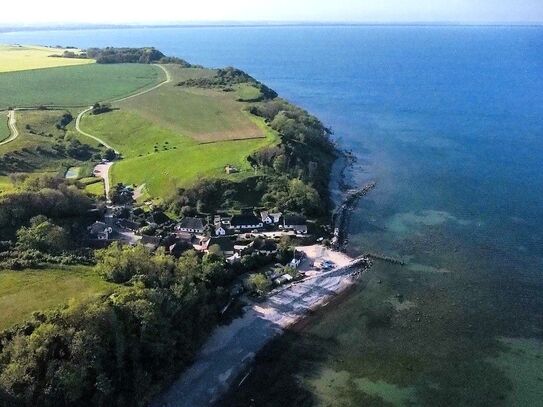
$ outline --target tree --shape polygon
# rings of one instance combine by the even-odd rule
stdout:
[[[115,159],[116,158],[116,154],[114,150],[110,148],[108,148],[104,153],[104,159],[111,161]]]
[[[30,227],[21,227],[17,232],[17,246],[24,250],[35,250],[55,254],[61,253],[69,248],[69,241],[68,233],[61,227],[52,223],[46,216],[40,215],[30,219]]]
[[[256,274],[252,274],[248,279],[248,285],[249,289],[257,294],[257,295],[262,296],[269,292],[271,287],[271,281],[263,274],[260,273]]]

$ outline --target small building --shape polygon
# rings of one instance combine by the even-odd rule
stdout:
[[[232,216],[230,223],[231,227],[235,229],[242,230],[255,230],[262,229],[264,225],[261,219],[257,218],[254,214],[241,214]]]
[[[161,240],[161,238],[156,236],[151,236],[143,235],[141,240],[140,243],[147,248],[152,251],[154,251],[159,247]]]
[[[206,223],[205,219],[201,218],[193,217],[184,217],[178,224],[175,229],[180,232],[196,233],[200,234],[204,233],[204,228],[205,230]]]
[[[170,255],[175,257],[178,258],[186,251],[193,249],[193,245],[192,244],[185,241],[179,240],[168,246],[168,251]]]
[[[306,218],[300,215],[290,214],[292,215],[285,215],[283,219],[283,229],[288,230],[292,230],[300,234],[307,234],[308,231]]]
[[[293,278],[291,275],[287,274],[283,274],[283,275],[273,280],[274,283],[279,286],[280,285],[284,284],[293,280]]]
[[[112,228],[107,225],[105,224],[107,223],[97,221],[95,223],[88,227],[88,230],[91,236],[96,239],[101,240],[109,240],[110,236],[113,232]]]
[[[231,174],[240,172],[239,171],[239,169],[232,165],[229,164],[224,167],[224,169],[226,174]]]
[[[234,255],[234,243],[231,238],[225,237],[210,237],[212,238],[207,238],[202,241],[200,245],[201,250],[208,254],[210,246],[217,245],[225,257],[230,257]]]
[[[218,236],[225,236],[227,232],[225,228],[221,225],[215,227],[215,235]]]
[[[120,228],[125,229],[132,231],[137,231],[140,227],[140,225],[136,222],[132,221],[128,219],[119,219],[115,222]]]
[[[151,223],[154,223],[158,225],[163,225],[168,223],[172,221],[173,220],[162,211],[158,210],[156,210],[151,213],[150,218]]]
[[[267,211],[261,211],[260,214],[261,219],[264,224],[271,225],[275,225],[279,223],[281,219],[282,214],[281,212],[275,213],[271,213]]]
[[[278,250],[278,246],[276,242],[272,239],[267,239],[257,238],[248,246],[257,253],[264,256],[268,256],[272,255],[277,254]]]

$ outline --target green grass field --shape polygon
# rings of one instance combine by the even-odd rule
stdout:
[[[163,80],[164,74],[160,69],[152,65],[140,64],[91,64],[85,65],[44,69],[27,71],[0,73],[0,110],[11,106],[20,107],[35,107],[41,105],[68,106],[87,106],[96,102],[114,99],[127,95]]]
[[[238,92],[225,92],[213,89],[200,89],[175,86],[180,80],[201,76],[208,76],[213,74],[213,70],[199,69],[182,69],[176,66],[169,65],[165,67],[171,72],[172,82],[139,97],[120,102],[118,106],[124,111],[128,110],[161,127],[192,138],[200,142],[210,142],[264,137],[264,133],[251,119],[249,113],[242,111],[246,105],[237,101]]]
[[[80,59],[58,58],[50,57],[50,55],[58,55],[63,53],[64,49],[55,49],[43,47],[33,46],[5,45],[0,45],[0,73],[7,72],[48,68],[63,66],[84,65],[96,62],[91,59]]]
[[[31,316],[32,312],[48,309],[65,304],[72,299],[80,301],[106,292],[116,286],[102,280],[91,268],[80,266],[51,269],[24,271],[0,271],[0,323],[0,330],[6,329],[14,324],[23,322]]]
[[[8,176],[0,176],[0,195],[2,195],[4,193],[10,192],[14,190],[15,190],[15,188],[9,179]]]
[[[204,177],[226,177],[224,166],[228,164],[236,165],[243,172],[235,176],[242,177],[251,173],[246,157],[262,147],[278,142],[278,136],[268,128],[262,120],[253,117],[251,122],[266,136],[262,138],[201,144],[196,143],[193,139],[162,129],[154,124],[134,114],[121,111],[116,111],[96,116],[86,116],[82,124],[83,129],[102,138],[123,154],[124,159],[116,163],[111,170],[112,184],[120,182],[137,185],[146,184],[146,188],[150,195],[156,197],[167,197],[176,187],[189,185]]]
[[[5,112],[0,112],[0,141],[1,141],[9,137],[10,133],[9,127],[8,124],[8,120],[7,113]]]

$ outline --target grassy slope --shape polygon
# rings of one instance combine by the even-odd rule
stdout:
[[[119,107],[123,110],[128,110],[136,113],[147,120],[166,129],[191,137],[199,142],[207,142],[264,137],[263,133],[259,127],[255,125],[246,112],[242,111],[244,105],[236,101],[238,96],[237,92],[224,92],[217,90],[188,88],[176,86],[178,82],[185,79],[212,75],[214,71],[205,69],[182,69],[176,66],[168,65],[167,69],[171,72],[172,82],[142,96],[119,103]]]
[[[53,58],[49,56],[61,54],[65,50],[33,46],[22,46],[0,45],[0,73],[5,72],[28,70],[63,66],[82,65],[94,63],[95,61],[91,59],[81,59]]]
[[[156,83],[163,79],[163,74],[161,70],[153,65],[137,64],[92,64],[87,65],[53,68],[27,71],[0,73],[0,110],[11,106],[22,107],[45,105],[78,106],[87,106],[99,101],[103,101],[116,98],[133,93],[138,90]]]
[[[81,300],[104,293],[115,286],[104,281],[88,267],[79,266],[73,267],[28,271],[0,271],[0,322],[0,330],[5,329],[14,324],[22,322],[30,316],[32,312],[62,305],[72,299]]]
[[[225,176],[224,169],[225,164],[233,164],[245,171],[235,177],[242,177],[250,173],[250,168],[245,158],[254,151],[267,145],[277,143],[278,137],[259,119],[253,117],[252,121],[267,137],[257,139],[219,142],[206,144],[198,144],[190,138],[178,135],[168,130],[164,130],[134,114],[121,111],[117,111],[96,116],[86,116],[83,122],[83,129],[97,135],[123,153],[125,158],[114,165],[111,171],[112,183],[122,182],[139,185],[145,183],[150,195],[163,197],[168,195],[176,186],[186,186],[203,177],[216,177]],[[154,145],[158,145],[158,152],[154,152]]]
[[[5,112],[0,112],[0,142],[8,137],[9,137],[10,133],[8,122],[7,113]]]

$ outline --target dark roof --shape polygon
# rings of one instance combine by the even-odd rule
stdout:
[[[204,229],[206,223],[204,219],[202,218],[189,217],[185,217],[180,221],[178,225],[180,228],[191,229],[200,230]]]
[[[164,212],[160,211],[154,211],[151,215],[153,222],[159,225],[161,225],[170,221],[171,221],[171,217],[170,219]]]
[[[126,219],[119,219],[117,222],[120,227],[132,230],[136,230],[139,229],[139,224],[130,220]]]
[[[255,239],[253,243],[253,247],[257,250],[268,251],[273,251],[277,250],[277,243],[272,239]]]
[[[229,252],[234,251],[234,243],[230,238],[226,237],[212,237],[207,244],[207,248],[208,248],[214,245],[218,245],[223,252]]]
[[[243,214],[239,215],[234,215],[229,223],[233,226],[250,225],[257,225],[263,222],[262,221],[259,217],[258,219],[254,214]]]
[[[157,246],[160,244],[161,238],[157,236],[151,236],[143,235],[141,241],[142,244],[145,245],[152,245]]]
[[[194,241],[195,237],[192,233],[186,232],[177,232],[176,235],[179,240],[191,243]]]
[[[300,215],[292,214],[288,215],[284,215],[284,225],[306,225],[306,218]]]

